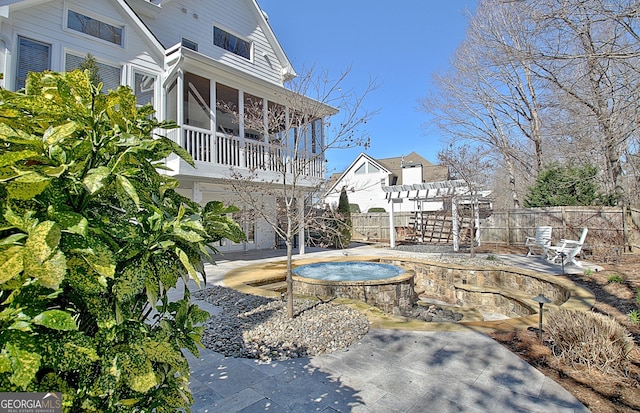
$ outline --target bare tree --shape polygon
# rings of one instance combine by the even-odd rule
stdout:
[[[470,217],[470,256],[474,258],[475,254],[476,231],[479,229],[476,224],[476,218],[479,212],[479,193],[482,188],[482,182],[485,182],[486,173],[490,170],[490,162],[487,158],[487,151],[478,145],[474,146],[467,144],[456,146],[452,145],[437,154],[440,163],[449,167],[453,178],[463,180],[466,184],[468,189],[466,194],[462,196],[469,201]]]
[[[593,154],[602,159],[600,164],[604,172],[603,184],[609,195],[617,197],[619,202],[624,202],[623,169],[623,155],[631,137],[637,134],[639,73],[640,41],[637,32],[638,2],[629,0],[614,1],[594,0],[537,0],[527,3],[528,12],[523,9],[531,26],[537,26],[538,37],[533,48],[528,53],[535,75],[546,82],[557,94],[557,101],[563,101],[571,105],[571,113],[577,117],[566,123],[572,125],[581,124],[580,133],[576,136],[575,129],[570,137],[574,143],[584,139],[596,143]],[[567,150],[575,150],[577,146],[569,146]]]
[[[340,219],[326,211],[319,213],[314,206],[317,194],[323,182],[325,158],[328,150],[369,145],[369,136],[361,129],[376,112],[367,110],[364,106],[364,99],[377,88],[375,81],[371,79],[362,92],[344,87],[350,68],[332,79],[327,72],[317,73],[312,69],[288,83],[288,88],[265,104],[262,100],[249,101],[245,102],[243,111],[223,104],[221,109],[233,115],[238,123],[242,123],[245,130],[254,131],[268,142],[266,153],[252,153],[257,159],[249,169],[232,169],[227,183],[241,202],[249,208],[251,212],[266,222],[285,243],[287,250],[287,311],[290,318],[294,316],[293,303],[292,252],[296,234],[304,235],[304,228],[314,226],[318,229],[328,231],[340,227],[327,221]],[[300,248],[304,249],[304,239],[300,239]]]
[[[640,69],[640,38],[638,20],[640,4],[637,0],[530,0],[526,1],[482,0],[471,20],[466,38],[453,58],[450,71],[436,78],[438,93],[424,101],[424,109],[432,114],[450,141],[475,141],[492,148],[510,176],[514,207],[519,205],[518,194],[547,162],[568,160],[596,162],[602,171],[602,183],[608,194],[620,202],[625,202],[625,175],[636,169],[635,142],[638,136]],[[516,182],[518,174],[524,182]]]
[[[541,122],[542,103],[540,81],[533,74],[527,56],[518,51],[529,49],[530,29],[521,18],[516,8],[501,1],[488,0],[479,4],[475,15],[471,18],[466,38],[456,51],[451,61],[450,71],[434,76],[437,92],[423,101],[423,109],[432,115],[440,129],[446,133],[448,142],[464,141],[478,143],[492,149],[495,164],[503,165],[509,177],[509,186],[513,207],[520,207],[520,186],[518,180],[534,176],[543,166],[543,132]]]

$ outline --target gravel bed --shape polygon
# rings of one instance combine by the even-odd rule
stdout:
[[[475,258],[470,258],[468,253],[454,252],[452,246],[444,245],[402,245],[398,246],[394,249],[389,249],[389,255],[393,255],[394,251],[398,251],[400,256],[427,260],[461,265],[476,266],[506,266],[508,265],[492,254],[476,254]]]
[[[352,308],[327,302],[294,299],[294,319],[288,319],[286,312],[286,303],[279,300],[245,294],[226,287],[214,286],[194,293],[193,297],[221,307],[222,311],[212,317],[206,322],[202,342],[205,347],[228,356],[256,359],[264,361],[279,360],[324,354],[347,348],[359,340],[368,332],[369,323],[365,316]]]

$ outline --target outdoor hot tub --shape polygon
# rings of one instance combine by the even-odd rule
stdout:
[[[298,266],[293,271],[293,290],[295,294],[320,297],[334,297],[356,299],[379,308],[384,311],[391,314],[400,314],[411,309],[417,299],[414,289],[414,271],[392,264],[373,261],[329,261]]]

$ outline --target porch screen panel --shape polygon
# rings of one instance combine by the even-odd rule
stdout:
[[[27,75],[30,72],[42,72],[51,68],[50,57],[50,53],[51,45],[22,37],[18,37],[18,63],[16,73],[16,90],[24,88]]]
[[[239,109],[239,90],[216,82],[216,120],[218,132],[222,132],[228,135],[239,136],[239,125],[236,117]]]
[[[184,124],[204,129],[210,129],[210,114],[211,110],[210,93],[210,83],[209,79],[187,72],[184,76],[184,91],[183,100]]]
[[[257,140],[262,140],[264,128],[264,108],[263,99],[252,95],[248,93],[244,93],[244,124],[245,138]]]
[[[319,153],[322,151],[323,139],[323,124],[322,119],[315,119],[312,124],[312,136],[311,149],[312,153]]]

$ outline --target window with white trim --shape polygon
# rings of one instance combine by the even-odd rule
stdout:
[[[137,71],[134,71],[133,88],[136,98],[138,107],[148,104],[150,104],[155,107],[155,91],[157,79],[157,76]]]
[[[121,67],[109,65],[101,62],[96,62],[98,69],[98,74],[103,85],[101,92],[105,93],[111,90],[116,90],[121,84]],[[65,71],[71,71],[80,67],[80,66],[86,58],[69,53],[65,54]]]
[[[46,43],[41,42],[19,36],[18,39],[17,63],[16,74],[15,89],[18,90],[25,87],[26,77],[29,72],[41,72],[51,69],[51,45]]]
[[[114,44],[119,46],[123,46],[123,38],[124,26],[116,26],[94,18],[85,15],[79,12],[72,10],[68,10],[67,17],[67,28],[80,32],[85,34]]]
[[[251,43],[236,36],[214,25],[213,44],[237,55],[249,60],[251,59]]]

